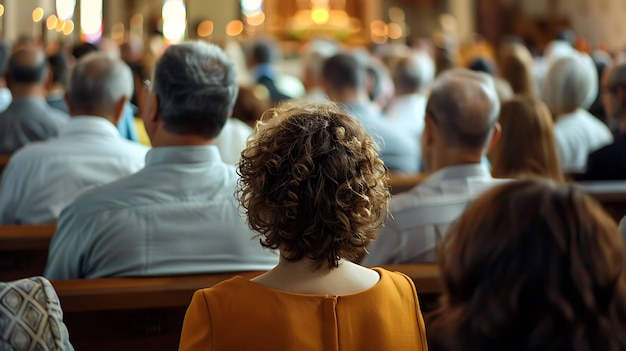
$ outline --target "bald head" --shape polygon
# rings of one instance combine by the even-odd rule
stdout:
[[[72,72],[68,96],[69,108],[72,114],[91,114],[107,117],[115,112],[116,107],[122,99],[129,99],[133,92],[133,78],[131,70],[124,62],[105,53],[96,52],[87,55],[80,59]]]
[[[39,84],[43,85],[47,76],[47,63],[45,53],[39,48],[32,46],[24,46],[13,52],[9,59],[6,75],[12,84]]]
[[[400,58],[393,68],[392,74],[397,93],[398,92],[407,93],[413,93],[418,92],[431,83],[434,77],[435,71],[434,63],[430,57],[425,52],[418,52]]]
[[[476,150],[484,148],[490,139],[491,131],[497,120],[500,107],[493,80],[486,74],[459,69],[454,69],[443,74],[434,82],[427,106],[426,113],[434,123],[436,128],[442,136],[445,145],[452,147]]]

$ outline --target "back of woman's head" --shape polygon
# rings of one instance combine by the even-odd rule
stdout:
[[[512,99],[503,103],[500,110],[499,121],[502,128],[501,136],[488,155],[492,166],[492,174],[496,177],[501,178],[518,177],[522,175],[532,175],[550,178],[557,181],[563,181],[563,176],[559,164],[554,135],[552,118],[548,109],[541,101],[525,96],[517,96]]]
[[[500,75],[510,84],[515,94],[531,97],[536,97],[535,84],[532,74],[533,64],[533,58],[529,51],[523,44],[514,43],[508,44],[501,50],[499,64]]]
[[[304,105],[268,111],[262,118],[241,157],[238,171],[241,177],[238,189],[238,195],[252,228],[261,234],[261,244],[272,249],[280,248],[282,256],[288,260],[310,259],[315,268],[335,268],[341,258],[353,259],[362,253],[385,219],[388,211],[389,192],[387,186],[387,172],[377,152],[377,145],[354,118],[332,105]]]
[[[624,247],[615,223],[601,208],[597,202],[572,185],[541,181],[527,180],[507,183],[488,192],[474,202],[446,235],[439,252],[439,261],[445,290],[441,307],[432,317],[428,326],[430,350],[581,350],[626,350],[626,284],[624,276]]]

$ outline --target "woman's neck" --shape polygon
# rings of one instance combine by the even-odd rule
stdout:
[[[307,259],[302,259],[298,261],[288,261],[281,257],[279,263],[275,268],[264,274],[252,279],[252,281],[261,285],[278,290],[295,293],[318,295],[342,295],[354,293],[362,291],[372,287],[378,282],[379,277],[378,273],[374,271],[340,258],[338,267],[330,269],[325,264],[317,270],[311,260]]]

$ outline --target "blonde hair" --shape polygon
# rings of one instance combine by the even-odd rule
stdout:
[[[502,133],[500,138],[489,153],[493,176],[499,178],[518,177],[525,174],[545,177],[558,181],[563,181],[563,175],[560,169],[553,129],[553,123],[549,110],[541,101],[525,96],[518,95],[503,104],[500,111],[499,122],[502,128]]]
[[[531,97],[537,97],[536,92],[535,83],[532,76],[533,58],[529,51],[524,45],[516,43],[505,45],[500,54],[499,67],[500,76],[509,83],[514,93],[519,95],[523,95]]]

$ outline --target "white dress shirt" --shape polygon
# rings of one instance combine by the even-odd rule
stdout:
[[[421,140],[422,133],[424,128],[424,121],[427,99],[426,97],[420,94],[406,94],[394,98],[388,106],[385,114],[388,124],[405,133],[415,140]]]
[[[63,128],[59,137],[40,142],[31,143],[15,153],[4,172],[0,187],[0,224],[37,224],[55,222],[62,209],[70,203],[82,191],[91,186],[112,181],[131,174],[143,168],[147,147],[123,139],[114,125],[104,118],[89,116],[73,117],[68,124]]]
[[[262,248],[255,233],[250,230],[238,209],[234,195],[237,178],[234,167],[223,162],[216,146],[194,146],[190,147],[160,147],[152,149],[147,155],[145,168],[135,174],[112,183],[85,192],[63,211],[59,219],[57,231],[51,242],[45,276],[54,279],[66,279],[123,276],[150,276],[272,269],[278,262],[278,256],[272,252]]]
[[[238,163],[242,152],[246,146],[247,138],[253,133],[253,129],[244,122],[236,118],[229,118],[216,139],[215,144],[218,148],[222,159],[225,163],[234,165]]]
[[[612,133],[606,125],[583,109],[579,109],[571,113],[559,117],[554,126],[555,139],[561,167],[566,173],[585,173],[587,160],[589,154],[608,144],[612,143],[613,139]]]
[[[467,203],[487,189],[506,180],[492,178],[488,169],[483,164],[468,164],[447,167],[435,172],[431,176],[408,192],[397,195],[392,198],[390,207],[391,215],[379,232],[376,240],[371,243],[367,249],[368,253],[364,258],[363,264],[369,266],[388,264],[396,264],[434,262],[436,249],[451,223],[455,221],[463,212]]]

